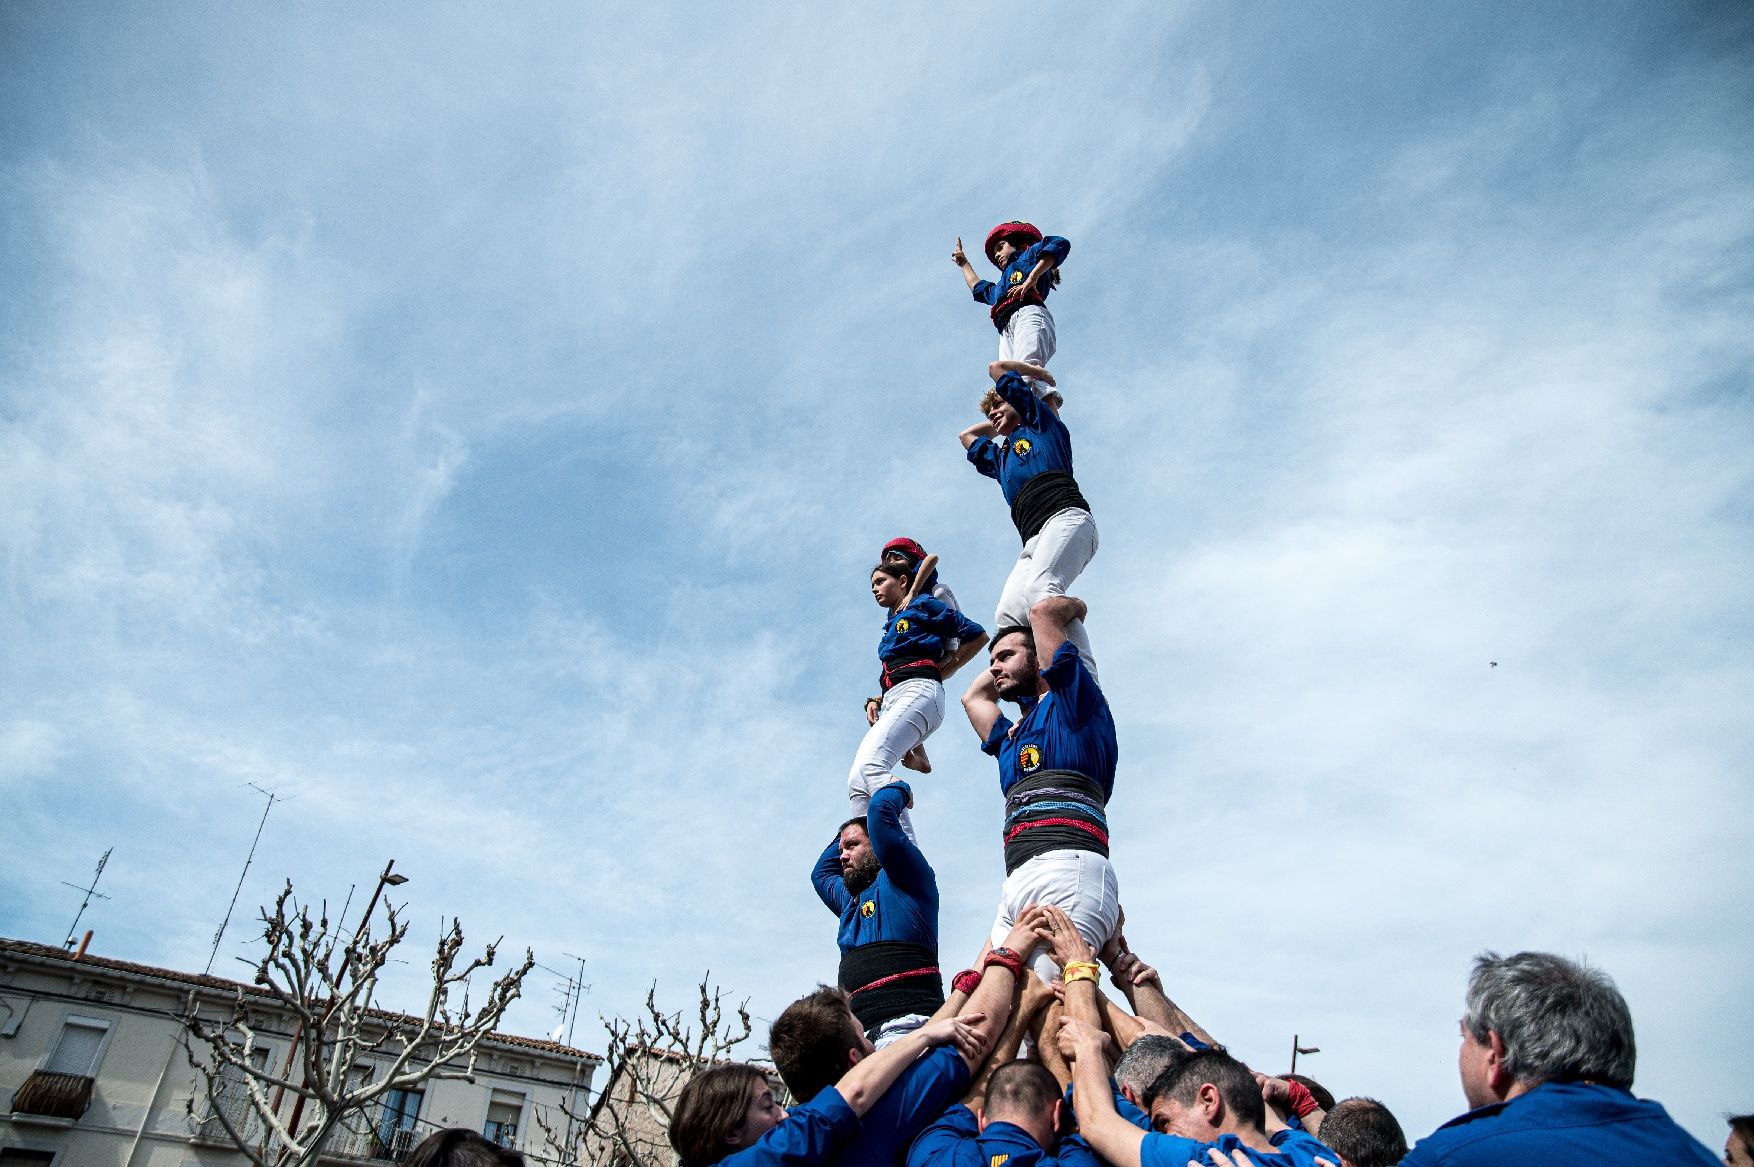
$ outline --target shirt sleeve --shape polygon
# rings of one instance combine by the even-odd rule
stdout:
[[[1103,1167],[1102,1162],[1082,1136],[1074,1134],[1062,1137],[1058,1142],[1054,1158],[1061,1167]]]
[[[997,757],[1006,742],[1006,737],[1012,727],[1012,723],[1008,717],[1002,713],[997,718],[992,728],[983,742],[981,748],[984,753]]]
[[[972,1075],[961,1055],[952,1047],[939,1047],[914,1062],[877,1101],[863,1119],[860,1128],[860,1146],[885,1150],[882,1161],[893,1162],[913,1138],[936,1119],[967,1090]]]
[[[1205,1145],[1184,1137],[1154,1132],[1145,1134],[1140,1147],[1140,1167],[1188,1167],[1189,1162],[1204,1163],[1208,1161],[1205,1154]]]
[[[995,292],[999,286],[993,281],[983,279],[978,281],[971,290],[972,296],[975,301],[991,306],[996,303]]]
[[[819,857],[811,873],[811,883],[822,902],[839,917],[853,898],[846,889],[839,857],[839,837],[838,833]]]
[[[947,607],[947,618],[953,628],[954,634],[953,638],[959,641],[967,641],[985,633],[984,627],[966,616],[958,609]]]
[[[1051,412],[1051,408],[1043,405],[1035,395],[1027,380],[1017,373],[1007,372],[994,385],[1001,398],[1016,409],[1023,423],[1032,428],[1042,428],[1045,422],[1043,411]]]
[[[1000,477],[999,446],[993,439],[982,436],[967,448],[965,455],[968,461],[983,475],[996,479]]]
[[[916,1138],[907,1156],[907,1167],[977,1167],[983,1160],[976,1140],[979,1134],[978,1120],[968,1107],[959,1103],[948,1109]]]
[[[1041,242],[1035,245],[1033,249],[1037,251],[1037,259],[1044,257],[1051,258],[1057,266],[1063,264],[1069,254],[1070,244],[1068,240],[1063,237],[1049,235],[1043,238]],[[1035,261],[1031,260],[1031,268]]]
[[[903,780],[882,787],[872,795],[867,815],[867,828],[873,850],[884,872],[895,887],[916,896],[936,900],[938,892],[933,871],[923,853],[901,827],[901,818],[910,789]]]
[[[1067,640],[1057,649],[1049,666],[1041,673],[1049,688],[1059,697],[1061,705],[1074,729],[1081,726],[1103,707],[1105,700],[1097,683],[1084,664],[1075,646]]]
[[[786,1119],[770,1130],[749,1147],[720,1160],[721,1167],[817,1167],[836,1149],[858,1132],[861,1121],[834,1087],[828,1087],[808,1102],[791,1109]]]

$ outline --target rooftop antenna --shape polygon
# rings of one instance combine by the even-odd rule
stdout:
[[[277,793],[263,788],[253,782],[245,784],[267,797],[267,803],[260,821],[224,919],[215,934],[212,949],[203,975],[209,974],[230,920],[253,858],[268,815],[278,797]]]
[[[106,850],[98,862],[91,883],[84,887],[64,881],[60,881],[65,885],[85,893],[85,897],[71,926],[63,947],[71,950],[76,943],[78,925],[86,909],[94,898],[101,900],[111,900],[110,896],[94,891],[113,851],[113,847]]]
[[[583,956],[562,952],[565,956],[578,961],[578,971],[576,979],[572,979],[571,1006],[571,1015],[567,1027],[567,1045],[572,1047],[574,1028],[583,994],[589,991],[590,986],[583,981],[583,977],[586,960]]]

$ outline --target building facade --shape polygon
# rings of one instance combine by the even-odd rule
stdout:
[[[243,991],[258,1035],[257,1064],[279,1069],[295,1051],[294,1025],[260,990],[221,978],[157,968],[14,940],[0,940],[0,1167],[232,1167],[249,1162],[228,1136],[216,1107],[253,1141],[265,1139],[261,1123],[245,1096],[242,1080],[226,1081],[214,1101],[184,1048],[182,1019],[192,993],[204,1017],[224,1018]],[[555,1042],[493,1033],[478,1046],[473,1080],[428,1080],[419,1090],[391,1092],[329,1140],[323,1161],[351,1165],[398,1162],[426,1136],[445,1127],[466,1126],[524,1153],[534,1163],[555,1161],[547,1131],[565,1132],[571,1113],[584,1114],[599,1057]],[[357,1062],[353,1071],[368,1079],[388,1066],[389,1056]],[[288,1092],[276,1113],[288,1115],[296,1099]]]

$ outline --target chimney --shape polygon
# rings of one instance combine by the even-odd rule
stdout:
[[[72,959],[76,961],[81,960],[86,953],[88,946],[94,935],[94,930],[88,929],[84,934]]]

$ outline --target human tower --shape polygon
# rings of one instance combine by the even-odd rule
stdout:
[[[895,769],[931,770],[924,743],[945,718],[945,681],[985,648],[989,659],[962,699],[983,751],[996,759],[1005,806],[1002,835],[1006,873],[990,941],[997,953],[1024,909],[1040,903],[1062,909],[1094,951],[1102,949],[1117,932],[1120,911],[1116,878],[1108,856],[1106,806],[1112,792],[1117,751],[1113,719],[1101,690],[1085,624],[1086,604],[1066,592],[1098,549],[1095,521],[1074,477],[1070,434],[1059,413],[1065,400],[1047,366],[1056,351],[1054,324],[1046,303],[1070,249],[1070,243],[1019,220],[993,227],[983,249],[1000,278],[982,279],[958,240],[951,255],[975,300],[988,307],[1000,342],[980,420],[959,435],[969,463],[998,483],[1023,546],[1001,590],[991,633],[963,614],[937,572],[938,558],[908,536],[889,540],[870,576],[873,599],[888,612],[879,644],[880,693],[866,701],[867,728],[848,775],[849,816],[817,861],[811,881],[825,904],[840,917],[840,985],[871,1042],[882,1047],[922,1025],[946,999],[938,959],[938,891],[932,867],[917,844],[909,815],[914,793]],[[1045,950],[1031,962],[1044,981],[1057,975]]]

